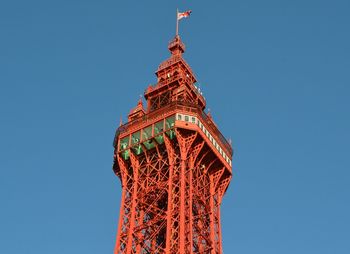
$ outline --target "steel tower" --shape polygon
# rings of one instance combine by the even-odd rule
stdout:
[[[144,94],[148,106],[144,108],[141,98],[136,108],[132,109],[128,117],[128,122],[117,129],[114,142],[114,162],[113,169],[116,175],[120,178],[122,186],[122,193],[119,222],[116,245],[114,253],[172,253],[203,253],[218,254],[222,253],[222,240],[220,220],[220,207],[223,197],[232,177],[232,146],[219,131],[210,114],[205,113],[206,102],[199,88],[195,85],[196,79],[190,67],[182,57],[186,48],[177,34],[168,47],[171,53],[170,58],[160,64],[156,72],[157,84],[148,86]]]

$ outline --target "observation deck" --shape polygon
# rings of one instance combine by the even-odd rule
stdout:
[[[186,128],[202,132],[203,138],[205,135],[212,145],[213,150],[216,149],[223,159],[228,164],[228,168],[232,168],[231,160],[233,153],[232,145],[225,138],[208,115],[197,106],[195,105],[183,102],[172,102],[166,106],[125,124],[121,126],[117,129],[114,141],[114,147],[120,152],[125,151],[131,148],[141,146],[141,145],[157,136],[170,131],[175,128]],[[140,132],[147,132],[147,135]],[[150,149],[155,146],[149,146]],[[118,144],[118,139],[121,142]],[[157,125],[155,127],[151,125]]]

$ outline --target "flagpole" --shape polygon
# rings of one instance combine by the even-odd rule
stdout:
[[[178,14],[178,10],[177,8],[176,17],[176,38],[178,36],[179,30],[179,23]]]

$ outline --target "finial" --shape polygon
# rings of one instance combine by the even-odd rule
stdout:
[[[119,128],[120,127],[123,125],[123,120],[121,115],[120,120]]]
[[[138,105],[143,105],[142,96],[141,94],[139,97]]]

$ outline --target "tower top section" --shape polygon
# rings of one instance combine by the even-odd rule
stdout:
[[[180,12],[177,9],[176,16],[176,33],[174,39],[169,42],[168,46],[171,56],[160,64],[156,72],[157,80],[157,84],[153,85],[149,85],[144,94],[147,101],[147,113],[157,110],[167,105],[174,103],[182,103],[189,104],[198,108],[203,111],[206,106],[205,98],[203,96],[199,88],[195,84],[197,81],[192,70],[182,56],[186,48],[179,35],[179,21],[190,16],[192,12],[191,10]]]
[[[145,98],[147,101],[147,113],[153,111],[175,102],[180,102],[190,104],[204,110],[206,106],[206,102],[199,88],[195,84],[197,81],[191,68],[182,56],[185,51],[185,46],[178,34],[169,43],[168,48],[171,54],[171,56],[160,64],[156,72],[157,80],[157,84],[148,86],[145,92]]]
[[[172,55],[175,56],[181,56],[185,51],[185,46],[183,42],[181,40],[179,35],[176,35],[174,39],[169,43],[168,48]]]

